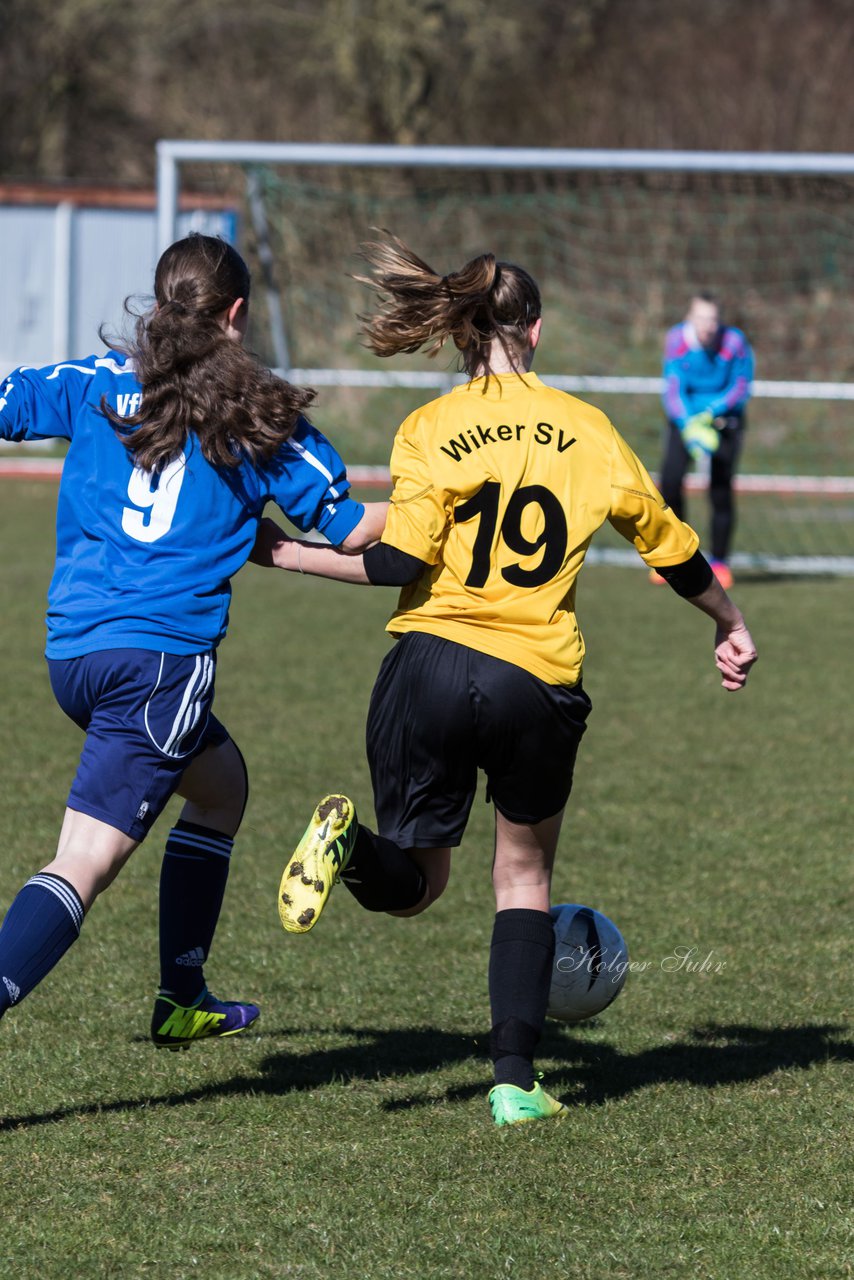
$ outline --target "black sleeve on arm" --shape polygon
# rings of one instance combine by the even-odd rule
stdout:
[[[713,572],[707,560],[698,549],[688,561],[673,566],[661,567],[656,566],[656,571],[678,595],[684,598],[692,598],[701,594],[709,586],[713,579]]]
[[[374,585],[403,586],[415,581],[430,566],[425,562],[388,544],[380,542],[372,545],[363,554],[363,564],[370,583]]]

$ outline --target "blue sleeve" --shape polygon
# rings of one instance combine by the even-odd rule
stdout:
[[[38,369],[22,367],[10,374],[0,386],[0,438],[13,441],[59,438],[70,439],[73,433],[74,420],[95,372],[94,356],[84,361],[54,365]]]
[[[726,330],[721,355],[729,361],[729,375],[726,388],[707,407],[715,416],[742,411],[751,395],[754,369],[754,360],[752,350],[745,335],[739,330],[734,328]]]
[[[343,461],[327,438],[306,420],[301,418],[293,435],[284,445],[274,461],[266,467],[270,496],[300,531],[319,530],[333,545],[340,545],[360,521],[364,513],[364,505],[349,498],[349,482]]]
[[[681,357],[685,352],[681,325],[670,330],[666,338],[663,367],[663,390],[662,401],[667,417],[681,429],[685,424],[689,415],[683,396]]]

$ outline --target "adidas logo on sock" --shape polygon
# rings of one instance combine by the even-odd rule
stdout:
[[[196,947],[175,958],[175,964],[187,967],[202,967],[205,960],[205,953],[201,947]]]
[[[21,992],[19,986],[3,974],[3,981],[9,994],[12,1005],[19,999]]]

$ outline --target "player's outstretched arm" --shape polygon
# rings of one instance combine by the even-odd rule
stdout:
[[[680,596],[712,618],[716,623],[715,646],[715,662],[722,675],[722,686],[729,691],[736,691],[744,686],[750,669],[757,659],[757,650],[741,613],[714,576],[710,566],[698,550],[689,561],[657,570]]]
[[[272,519],[264,518],[260,523],[250,561],[260,566],[278,568],[291,572],[331,578],[361,584],[369,584],[361,555],[340,550],[330,544],[290,538]],[[377,507],[386,504],[370,504]]]
[[[722,686],[729,691],[736,691],[742,688],[746,682],[749,671],[758,658],[757,650],[740,611],[714,577],[711,582],[701,594],[688,598],[690,603],[711,617],[716,622],[715,645],[715,662],[722,676]]]
[[[330,545],[289,538],[273,520],[265,519],[261,521],[250,561],[266,567],[277,567],[293,572],[365,585],[402,587],[413,582],[431,567],[426,562],[387,543],[374,542],[359,555]]]

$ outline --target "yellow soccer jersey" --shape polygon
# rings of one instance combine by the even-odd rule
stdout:
[[[522,666],[548,683],[573,685],[580,679],[584,648],[575,615],[575,583],[593,533],[608,519],[650,566],[659,567],[686,562],[698,547],[698,536],[667,507],[642,464],[603,413],[588,404],[544,385],[536,375],[498,374],[468,382],[411,414],[397,432],[391,460],[393,491],[383,541],[432,565],[417,581],[402,590],[397,609],[387,627],[392,634],[425,631]]]

